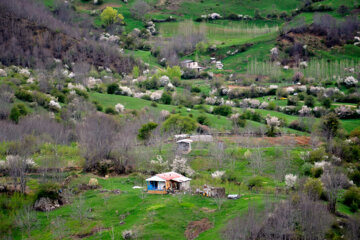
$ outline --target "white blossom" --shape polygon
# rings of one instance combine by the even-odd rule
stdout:
[[[50,100],[49,105],[50,108],[57,110],[61,109],[61,105],[57,102],[53,100]]]
[[[124,105],[123,105],[119,103],[115,105],[115,111],[117,111],[119,113],[123,112],[125,109]]]
[[[299,109],[299,114],[302,116],[306,116],[310,114],[312,110],[312,109],[305,105],[304,104],[300,110]]]
[[[169,82],[170,84],[170,80],[168,76],[164,75],[162,76],[161,76],[159,80],[160,86],[166,86]]]
[[[315,168],[320,168],[324,169],[326,167],[332,165],[330,163],[325,161],[320,161],[322,162],[315,162],[314,164]]]
[[[266,120],[267,125],[270,127],[279,127],[281,123],[279,119],[277,117],[273,116],[267,115]]]
[[[121,92],[122,95],[131,96],[133,95],[131,94],[133,94],[131,89],[128,87],[124,86],[120,86],[119,88]]]
[[[350,76],[346,78],[345,78],[344,82],[346,85],[347,86],[356,86],[358,84],[358,80],[353,77],[354,76]]]
[[[340,106],[336,108],[335,107],[335,112],[339,118],[345,118],[350,116],[354,114],[354,112],[350,107],[345,105],[342,105]]]
[[[287,187],[292,188],[294,187],[297,181],[297,176],[292,174],[288,174],[286,175],[285,176],[285,183]]]
[[[177,155],[173,161],[172,165],[171,163],[172,171],[177,172],[178,172],[187,176],[191,176],[195,174],[195,172],[187,163],[187,159],[183,157]]]
[[[259,105],[259,109],[266,109],[269,105],[269,103],[267,102],[262,102],[260,106]]]
[[[211,174],[212,178],[221,178],[225,173],[225,171],[215,171],[215,172]]]
[[[68,85],[68,89],[72,90],[70,89],[76,89],[84,91],[86,91],[86,88],[81,84],[80,83],[76,84],[69,83]]]
[[[169,116],[170,114],[170,112],[166,110],[161,110],[160,114],[162,118],[165,118]]]
[[[162,97],[162,93],[164,92],[161,91],[154,91],[156,92],[152,92],[150,96],[151,100],[155,101],[160,99]]]

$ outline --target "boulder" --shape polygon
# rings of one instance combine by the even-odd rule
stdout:
[[[42,197],[35,202],[34,207],[35,210],[45,212],[51,211],[55,209],[60,207],[58,200],[51,200],[50,198],[46,197]]]
[[[95,178],[90,178],[88,185],[93,186],[98,186],[99,184],[98,185],[98,180]]]
[[[5,70],[1,69],[0,70],[0,77],[7,77],[7,74]]]

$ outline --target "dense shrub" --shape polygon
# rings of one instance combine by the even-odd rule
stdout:
[[[354,183],[355,184],[358,186],[360,186],[360,172],[359,170],[355,170],[355,171],[351,173],[349,177]]]
[[[252,110],[247,110],[245,111],[244,112],[244,113],[240,115],[240,118],[245,119],[251,120],[254,121],[261,122],[263,119],[260,113],[257,112]]]
[[[310,95],[306,96],[305,99],[304,104],[309,107],[311,107],[311,108],[315,106],[315,101],[314,97],[313,97]]]
[[[33,101],[33,97],[31,93],[30,92],[25,90],[20,89],[15,92],[15,96],[19,99],[24,101],[31,102]]]
[[[50,183],[47,183],[40,185],[40,187],[37,193],[36,194],[36,198],[37,200],[41,198],[48,198],[54,200],[60,199],[59,198],[59,188],[60,188],[58,184],[49,182]]]
[[[108,85],[107,88],[107,93],[110,94],[114,94],[118,92],[119,92],[119,85],[116,83],[112,83]]]
[[[232,109],[231,106],[223,105],[219,106],[216,106],[214,109],[213,113],[217,115],[228,116],[232,113]]]
[[[18,123],[21,116],[23,116],[27,115],[28,111],[26,108],[27,107],[23,104],[17,104],[13,106],[10,112],[10,116],[9,114],[10,119],[16,123]]]
[[[168,92],[163,92],[162,97],[161,95],[160,101],[164,104],[169,104],[167,105],[171,104],[172,98],[171,94],[167,93]]]
[[[154,122],[150,122],[148,123],[147,123],[141,126],[140,130],[139,128],[138,138],[142,140],[147,140],[149,139],[151,135],[151,131],[155,129],[158,125],[158,124]]]
[[[312,168],[311,171],[311,173],[314,178],[318,178],[321,177],[322,173],[323,175],[323,168],[319,167],[315,167],[317,168]]]
[[[344,204],[350,207],[353,212],[357,211],[360,206],[360,188],[356,187],[351,187],[344,193],[343,200]]]
[[[177,114],[175,115],[171,115],[168,119],[164,121],[163,126],[163,130],[166,131],[173,131],[177,133],[189,133],[195,130],[197,125],[196,121],[190,117],[178,115]]]
[[[310,176],[311,174],[311,172],[313,165],[309,163],[304,163],[301,169],[302,173],[307,176]]]
[[[197,122],[202,125],[210,126],[211,122],[209,118],[205,115],[201,115],[197,117]]]
[[[248,181],[247,185],[249,190],[251,190],[255,188],[255,189],[257,188],[261,188],[263,186],[263,182],[262,178],[258,176],[253,176],[255,177],[251,177]]]
[[[304,185],[304,190],[307,195],[311,198],[314,199],[318,199],[321,197],[323,190],[322,184],[321,180],[312,178],[309,178]]]
[[[325,153],[325,149],[323,148],[319,148],[314,150],[310,152],[309,153],[309,162],[313,163],[316,162],[320,162],[324,159]]]
[[[105,113],[114,115],[117,114],[116,110],[112,107],[108,107],[105,109]]]

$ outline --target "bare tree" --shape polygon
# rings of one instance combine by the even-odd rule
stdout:
[[[147,13],[151,10],[151,6],[144,1],[142,0],[137,0],[132,6],[130,10],[132,15],[137,19],[144,20],[146,16]]]
[[[19,182],[20,188],[20,192],[25,194],[26,190],[26,185],[27,181],[26,172],[28,168],[27,167],[26,158],[18,155],[8,155],[7,160],[8,167],[10,176],[12,176],[14,182],[15,188]]]
[[[65,219],[60,216],[56,216],[54,220],[52,222],[52,232],[55,239],[64,239],[66,236],[69,230],[66,225],[66,223]]]
[[[16,222],[17,226],[26,231],[27,235],[30,236],[31,232],[34,228],[36,225],[38,220],[36,214],[30,205],[27,206],[26,206],[21,210],[20,210],[16,218]]]
[[[339,168],[333,167],[330,167],[326,168],[321,178],[321,180],[323,183],[326,189],[326,193],[328,197],[328,208],[331,213],[335,213],[336,211],[336,204],[339,190],[344,187],[347,182],[348,184],[348,180],[346,176],[341,172]]]
[[[103,114],[93,114],[86,118],[84,122],[80,125],[78,129],[79,135],[79,141],[81,149],[86,160],[85,165],[85,170],[90,170],[96,167],[99,161],[103,159],[110,159],[110,156],[115,144],[118,131],[120,130],[120,126],[113,118]]]
[[[255,148],[254,148],[252,152],[249,161],[251,170],[252,169],[255,175],[255,173],[257,173],[262,174],[263,172],[265,167],[265,163],[264,159],[262,155],[262,151],[261,151],[259,146]]]
[[[89,215],[89,210],[86,206],[84,196],[80,194],[74,201],[72,205],[72,214],[73,218],[77,219],[81,224],[87,219],[89,218],[90,214]]]
[[[237,217],[229,222],[226,228],[223,232],[223,235],[225,239],[234,240],[232,239],[247,240],[256,240],[262,225],[265,218],[261,217],[262,216],[266,214],[261,214],[258,212],[256,207],[252,205],[251,204],[248,208],[247,212],[242,216]]]
[[[224,142],[220,141],[214,141],[214,143],[210,145],[209,146],[211,151],[211,155],[213,156],[215,160],[216,168],[219,169],[223,166],[224,160],[226,157],[225,149],[226,149]]]

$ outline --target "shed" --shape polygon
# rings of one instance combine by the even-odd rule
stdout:
[[[191,152],[191,143],[194,141],[190,139],[183,139],[178,141],[177,142],[177,152],[183,154],[187,154]]]
[[[190,189],[190,183],[191,179],[184,176],[178,173],[174,172],[167,172],[165,173],[161,173],[146,179],[147,185],[147,189],[148,193],[157,194],[165,194],[170,192],[181,191],[185,191]]]

